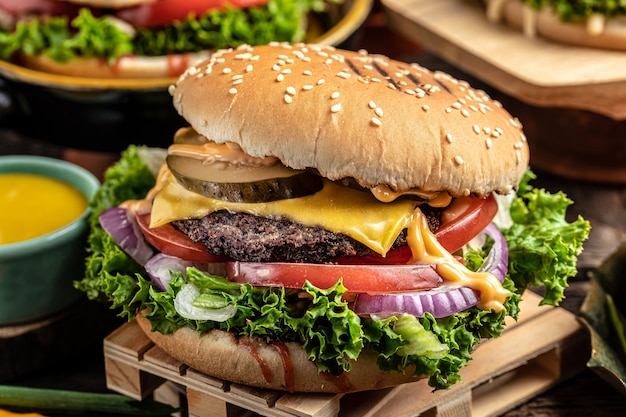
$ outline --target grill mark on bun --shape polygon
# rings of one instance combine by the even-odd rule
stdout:
[[[347,65],[348,67],[346,68],[350,70],[358,76],[362,76],[362,74],[361,72],[353,62],[349,59],[345,59],[344,61]]]
[[[375,61],[373,61],[372,65],[375,70],[389,82],[393,89],[400,91],[402,91],[401,87],[396,81],[391,78],[389,74],[385,69],[380,66],[379,62]]]
[[[450,88],[438,78],[435,79],[435,80],[440,87],[445,90],[448,94],[452,94],[452,92]]]

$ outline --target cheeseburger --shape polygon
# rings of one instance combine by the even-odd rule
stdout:
[[[150,339],[173,357],[208,375],[252,386],[295,392],[349,392],[382,388],[426,378],[434,389],[446,388],[460,380],[459,372],[482,339],[500,336],[507,316],[516,317],[522,292],[529,286],[546,286],[544,303],[558,304],[590,227],[586,221],[565,222],[565,211],[570,202],[563,194],[552,195],[529,186],[529,151],[520,123],[487,95],[446,74],[381,56],[306,44],[274,43],[215,51],[210,58],[187,69],[170,90],[175,108],[191,125],[178,131],[166,152],[132,145],[106,174],[104,185],[92,203],[93,217],[86,277],[75,285],[93,299],[108,301],[126,317],[135,318]]]
[[[326,7],[324,0],[18,0],[0,0],[0,59],[16,63],[46,72],[72,76],[102,78],[143,78],[176,77],[193,62],[207,56],[209,50],[235,46],[243,43],[262,44],[271,41],[300,41],[304,38],[308,12],[323,12]]]
[[[626,50],[626,6],[623,2],[583,0],[484,0],[487,18],[494,22],[504,22],[522,31],[525,36],[534,37],[538,36],[554,41],[566,44],[612,50]]]

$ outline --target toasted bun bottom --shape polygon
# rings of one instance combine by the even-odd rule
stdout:
[[[397,372],[386,373],[378,368],[375,355],[367,352],[361,355],[357,361],[351,361],[351,370],[336,377],[326,373],[320,373],[314,363],[308,360],[306,353],[299,344],[291,342],[287,343],[269,344],[256,337],[236,337],[231,333],[215,329],[203,335],[189,328],[182,328],[171,334],[164,334],[151,331],[151,324],[143,314],[138,314],[137,322],[146,335],[159,347],[171,356],[194,369],[207,375],[237,383],[267,389],[300,392],[342,393],[378,389],[416,381],[424,377],[413,377],[411,369],[405,374]]]
[[[525,32],[529,30],[540,36],[550,40],[566,44],[613,50],[626,50],[626,19],[622,18],[607,19],[604,29],[599,34],[593,34],[589,32],[585,23],[563,23],[556,14],[549,8],[543,8],[539,13],[527,6],[519,0],[504,0],[499,16],[510,25]],[[500,0],[488,0],[492,1],[502,1]]]
[[[117,78],[121,79],[152,78],[166,78],[177,77],[190,65],[209,56],[210,52],[204,51],[199,53],[152,57],[138,56],[127,56],[119,58],[114,64],[108,64],[105,60],[98,58],[79,58],[63,63],[56,62],[44,56],[31,56],[23,55],[20,59],[20,63],[29,68],[48,73],[75,77],[90,78]]]

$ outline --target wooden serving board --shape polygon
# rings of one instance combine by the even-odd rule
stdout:
[[[389,28],[433,52],[457,67],[495,88],[529,104],[543,106],[570,108],[593,111],[620,121],[626,119],[626,54],[622,52],[571,46],[537,38],[528,38],[516,29],[502,24],[489,22],[479,0],[380,0],[386,15]]]
[[[107,388],[138,400],[150,397],[177,407],[186,405],[190,417],[238,417],[259,415],[273,417],[338,417],[431,416],[444,417],[495,416],[515,407],[556,384],[582,371],[589,356],[589,336],[572,314],[561,308],[538,306],[539,296],[527,291],[521,305],[521,312],[518,322],[510,322],[502,337],[484,342],[475,350],[471,364],[460,372],[464,381],[447,390],[433,392],[425,380],[388,389],[348,394],[294,394],[248,387],[204,375],[171,358],[149,340],[134,321],[125,323],[104,339],[104,348]]]

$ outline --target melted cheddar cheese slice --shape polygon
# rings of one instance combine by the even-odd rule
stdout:
[[[206,197],[188,190],[177,183],[170,173],[162,188],[156,195],[153,203],[150,227],[157,227],[175,220],[190,218],[201,218],[220,209],[251,214],[262,217],[282,217],[309,226],[318,226],[335,233],[347,235],[382,255],[386,254],[401,231],[407,227],[418,203],[414,201],[400,200],[389,203],[381,203],[372,194],[342,187],[326,180],[321,191],[309,196],[263,203],[234,203]]]

